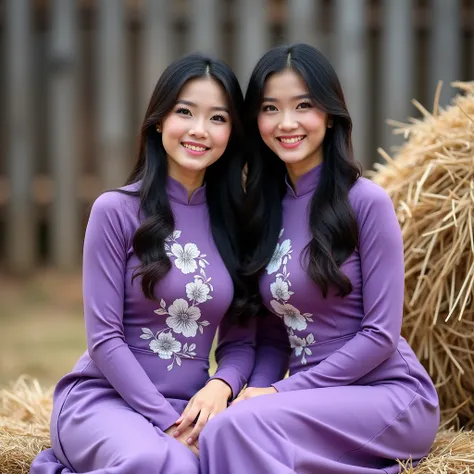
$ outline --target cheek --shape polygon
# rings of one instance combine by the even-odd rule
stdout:
[[[308,131],[312,132],[316,132],[320,134],[321,132],[325,133],[326,127],[326,115],[323,113],[318,113],[314,113],[308,114],[304,121],[304,126]]]
[[[163,122],[163,139],[164,141],[170,138],[174,139],[176,138],[180,138],[183,134],[185,130],[185,125],[182,119],[176,116],[171,116]]]
[[[266,117],[262,115],[258,117],[258,127],[260,134],[265,142],[268,138],[269,140],[273,134],[274,126],[272,118]]]
[[[231,132],[231,127],[229,126],[222,126],[213,131],[212,138],[212,139],[214,146],[219,147],[226,147],[230,138]]]

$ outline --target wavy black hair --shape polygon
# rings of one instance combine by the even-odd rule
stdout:
[[[327,59],[315,48],[306,44],[296,44],[289,46],[280,46],[272,49],[261,58],[255,67],[250,78],[245,98],[245,117],[248,137],[255,147],[248,162],[246,211],[247,217],[246,255],[245,272],[249,278],[253,276],[252,294],[257,294],[258,278],[269,262],[277,243],[282,221],[282,199],[285,193],[285,183],[286,167],[276,154],[267,147],[260,136],[257,120],[262,103],[265,82],[273,74],[290,69],[302,77],[316,106],[329,115],[333,125],[327,129],[323,144],[323,160],[320,182],[313,195],[308,216],[308,224],[312,237],[303,254],[307,263],[307,272],[326,298],[331,286],[336,288],[337,294],[344,296],[352,292],[352,284],[340,267],[358,245],[358,229],[354,213],[348,198],[349,191],[361,174],[360,166],[354,159],[351,139],[352,121],[346,106],[343,91],[336,73]]]
[[[248,291],[240,275],[240,240],[239,233],[242,228],[240,220],[243,200],[242,171],[244,164],[244,137],[242,121],[243,109],[243,95],[235,73],[223,62],[197,53],[193,53],[175,61],[168,66],[159,78],[146,111],[140,134],[140,142],[137,162],[126,184],[141,183],[137,192],[125,192],[139,197],[141,202],[140,211],[144,219],[133,238],[133,248],[142,263],[135,270],[133,278],[141,277],[141,284],[143,292],[148,299],[156,299],[154,292],[156,283],[164,277],[172,267],[164,247],[165,239],[174,231],[175,221],[166,190],[166,182],[168,174],[167,157],[162,141],[162,135],[156,131],[156,125],[162,121],[175,105],[181,89],[190,80],[208,77],[217,82],[223,89],[227,97],[232,124],[231,136],[223,155],[214,163],[207,168],[205,174],[207,204],[209,211],[212,235],[219,252],[233,281],[234,295],[232,303],[227,313],[234,321],[244,323],[246,319],[244,310]]]

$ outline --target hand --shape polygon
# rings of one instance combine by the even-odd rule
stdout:
[[[197,439],[205,424],[216,415],[227,408],[227,404],[228,400],[232,394],[231,388],[224,382],[218,379],[213,379],[207,383],[204,387],[193,396],[186,407],[181,416],[176,423],[178,425],[173,435],[180,438],[184,430],[187,430],[198,416],[198,418],[191,433],[187,440],[188,444],[193,444]]]
[[[198,443],[188,444],[187,439],[189,439],[192,429],[190,426],[187,430],[183,430],[182,434],[179,436],[175,437],[174,434],[176,430],[175,426],[173,425],[165,431],[165,434],[176,439],[184,445],[189,449],[198,457],[199,457],[199,446],[196,444]]]
[[[244,390],[232,403],[231,405],[233,405],[244,400],[245,400],[259,396],[264,395],[278,393],[274,387],[269,387],[261,388],[249,387]]]

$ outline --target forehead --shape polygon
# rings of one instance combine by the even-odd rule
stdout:
[[[273,74],[265,80],[264,91],[264,96],[279,99],[291,98],[292,97],[310,93],[302,77],[291,69],[286,69],[286,70]]]
[[[227,96],[221,84],[211,77],[204,77],[189,80],[182,88],[178,96],[178,100],[188,100],[197,104],[198,105],[215,107],[219,106],[225,108],[228,104]]]

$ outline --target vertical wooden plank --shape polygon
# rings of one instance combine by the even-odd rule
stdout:
[[[243,89],[245,90],[252,71],[256,63],[267,50],[269,45],[268,23],[265,0],[237,0],[235,7],[237,8],[236,45],[236,68],[235,70],[241,82]]]
[[[380,117],[376,121],[382,125],[382,142],[376,144],[381,146],[386,150],[401,143],[403,137],[393,135],[393,128],[385,123],[386,119],[392,119],[405,122],[411,111],[411,101],[413,97],[414,77],[414,52],[415,38],[412,17],[414,5],[412,0],[383,0],[382,29],[382,39],[380,52],[381,80],[379,88],[380,93],[379,110]]]
[[[54,198],[51,211],[52,222],[51,243],[51,251],[53,263],[62,270],[72,270],[78,262],[78,252],[81,235],[79,221],[77,186],[78,159],[77,122],[77,35],[76,0],[52,0],[52,27],[50,45],[50,121],[49,125],[51,166],[54,183]]]
[[[6,240],[6,252],[8,265],[14,272],[23,273],[32,271],[35,261],[35,247],[36,243],[35,222],[32,201],[32,182],[34,170],[33,117],[32,113],[34,80],[31,68],[33,40],[31,18],[31,2],[27,0],[5,0],[5,9],[6,81],[5,93],[6,143],[7,172],[11,185],[11,191],[7,211]]]
[[[172,20],[171,2],[168,0],[147,0],[143,9],[143,28],[141,40],[142,40],[141,69],[142,82],[143,86],[140,100],[142,109],[144,114],[154,88],[159,77],[166,67],[175,57],[175,53],[173,49]]]
[[[432,14],[430,45],[430,55],[429,100],[433,99],[439,79],[443,81],[443,87],[441,91],[440,102],[441,107],[449,104],[451,98],[455,95],[456,91],[450,87],[450,82],[460,79],[461,69],[461,43],[460,0],[431,0]]]
[[[326,49],[325,41],[321,29],[321,16],[323,6],[321,0],[298,0],[298,1],[288,1],[288,13],[287,30],[286,35],[290,43],[307,43],[316,47],[322,51]]]
[[[123,0],[98,0],[99,12],[98,53],[98,120],[98,156],[102,187],[108,189],[122,185],[129,171],[129,159],[129,108],[127,90],[131,86],[128,80],[127,67],[127,47],[125,33],[125,11]]]
[[[353,120],[353,141],[355,157],[366,168],[372,164],[374,153],[369,153],[368,146],[370,139],[369,114],[368,77],[368,57],[365,18],[366,20],[366,0],[335,0],[335,26],[334,63],[343,87],[349,110]]]
[[[216,57],[220,57],[221,53],[221,36],[219,31],[220,25],[220,4],[219,0],[191,0],[188,12],[188,21],[190,29],[189,34],[189,40],[187,48],[188,52],[192,52],[196,51]]]

